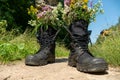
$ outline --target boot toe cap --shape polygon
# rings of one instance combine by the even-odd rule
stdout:
[[[91,60],[91,63],[96,64],[107,64],[107,62],[102,58],[95,58]]]
[[[107,69],[108,71],[108,65],[104,59],[100,58],[93,58],[93,59],[85,63],[79,64],[78,62],[77,65],[77,70],[81,71],[82,72],[106,72]]]
[[[34,66],[38,66],[40,64],[36,61],[35,60],[33,55],[30,55],[26,57],[25,62],[26,65]]]

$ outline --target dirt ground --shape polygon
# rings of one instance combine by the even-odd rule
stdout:
[[[56,59],[56,63],[50,64],[43,66],[26,66],[24,63],[24,59],[23,61],[19,61],[15,62],[5,65],[0,65],[0,80],[120,80],[120,69],[116,68],[114,68],[110,67],[108,71],[106,73],[92,74],[85,73],[77,71],[78,70],[74,67],[71,67],[67,65],[67,58],[59,58],[61,59]]]

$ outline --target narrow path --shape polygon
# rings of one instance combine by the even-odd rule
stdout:
[[[50,64],[43,66],[26,66],[24,63],[24,61],[15,62],[7,65],[0,65],[0,80],[120,80],[120,69],[110,68],[109,69],[106,74],[93,74],[83,73],[76,70],[76,68],[68,66],[67,63],[67,59],[65,58],[61,58],[63,59],[58,59],[57,58],[56,63],[52,64]]]

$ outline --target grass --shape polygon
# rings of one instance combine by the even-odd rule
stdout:
[[[0,61],[2,61],[2,63],[6,63],[7,62],[16,60],[20,60],[24,58],[25,58],[26,55],[31,54],[32,54],[36,51],[37,51],[38,46],[35,46],[38,44],[36,43],[34,38],[30,38],[30,37],[24,34],[25,35],[20,35],[20,36],[13,39],[13,40],[5,42],[1,42],[0,45],[0,53],[1,51],[0,56]]]
[[[9,32],[4,30],[3,33],[1,30],[0,34],[1,38],[0,39],[0,62],[5,63],[13,61],[18,60],[24,59],[27,55],[36,53],[39,48],[40,48],[35,36],[31,35],[31,32],[28,30],[22,34],[20,34],[15,30],[13,30]],[[110,35],[108,36],[103,37],[99,37],[96,43],[91,47],[89,47],[91,53],[97,57],[100,57],[105,59],[109,64],[109,65],[116,66],[120,66],[120,25],[116,25],[118,26],[113,26],[110,28],[112,31]],[[55,53],[56,53],[56,57],[68,57],[69,53],[69,50],[64,47],[64,45],[62,45],[58,43],[57,42]],[[17,36],[16,34],[17,32]]]
[[[68,57],[69,53],[69,50],[64,47],[64,45],[57,44],[55,52],[56,53],[56,57]]]
[[[110,35],[108,36],[103,37],[99,37],[99,40],[98,41],[102,40],[101,43],[97,43],[96,41],[96,45],[95,43],[91,48],[90,46],[90,51],[93,52],[93,53],[95,56],[104,58],[110,65],[115,66],[120,66],[120,36],[119,38],[120,34],[120,30],[117,28],[120,27],[120,26],[114,26],[111,28],[109,28],[113,30],[112,31]]]
[[[13,61],[18,60],[24,59],[27,55],[36,53],[39,48],[40,48],[38,43],[37,42],[36,37],[31,35],[29,31],[27,31],[23,34],[19,34],[21,35],[15,36],[13,35],[8,32],[7,32],[3,35],[8,35],[6,36],[2,36],[2,39],[0,41],[0,62],[5,63]],[[65,45],[61,45],[57,44],[56,47],[56,51],[55,49],[56,55],[56,57],[67,57],[69,52],[64,46]],[[9,35],[11,36],[8,36]],[[8,38],[10,39],[7,39]]]

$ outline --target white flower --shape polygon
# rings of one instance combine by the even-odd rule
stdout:
[[[90,7],[88,7],[88,11],[91,11],[93,9]]]
[[[29,24],[32,26],[36,26],[37,25],[36,20],[32,20],[28,21],[28,25]]]

